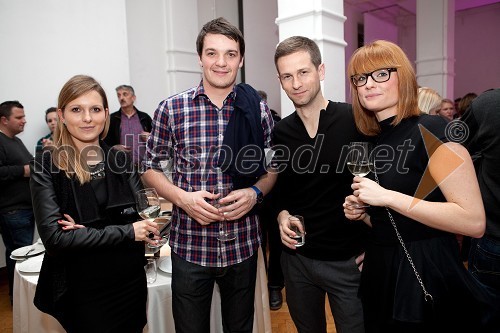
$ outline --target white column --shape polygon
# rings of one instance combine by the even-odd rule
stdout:
[[[198,22],[198,7],[197,0],[185,0],[181,1],[175,0],[165,0],[166,4],[165,12],[166,22],[166,48],[165,52],[167,63],[166,70],[166,74],[169,90],[169,95],[177,93],[197,85],[201,79],[201,72],[199,64],[199,58],[196,49],[196,39],[199,32]]]
[[[130,63],[130,84],[136,88],[137,99],[136,104],[142,110],[148,112],[152,115],[158,104],[162,100],[197,84],[201,77],[195,43],[198,32],[198,11],[197,0],[150,0],[146,1],[138,0],[126,0],[127,28],[127,33]],[[118,82],[117,85],[128,82]]]
[[[417,78],[419,85],[433,88],[444,98],[448,98],[453,99],[454,87],[454,65],[455,61],[454,48],[455,4],[454,0],[419,0],[417,3],[417,41],[416,66]]]
[[[345,101],[345,48],[347,44],[344,40],[344,23],[346,18],[343,14],[343,0],[278,0],[278,17],[275,22],[279,27],[279,40],[281,41],[289,37],[296,35],[304,36],[312,39],[317,43],[321,51],[326,70],[326,76],[322,86],[325,98],[335,101]],[[294,109],[293,105],[283,91],[281,94],[281,111],[283,116],[293,113]]]

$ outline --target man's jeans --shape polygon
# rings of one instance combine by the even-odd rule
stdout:
[[[469,264],[468,269],[479,281],[488,286],[495,289],[500,292],[500,242],[485,236],[479,239],[472,239],[469,257]]]
[[[9,293],[12,301],[13,279],[14,275],[15,261],[10,258],[11,253],[16,249],[25,246],[33,244],[34,226],[34,217],[32,209],[22,209],[13,211],[0,213],[0,229],[2,234],[2,238],[6,249],[5,255],[9,282]]]

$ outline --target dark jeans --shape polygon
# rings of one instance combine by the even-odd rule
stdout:
[[[325,295],[328,296],[332,314],[334,318],[337,332],[342,333],[364,333],[363,310],[361,301],[358,295],[359,284],[361,275],[354,258],[344,261],[323,261],[311,259],[297,254],[293,254],[283,251],[281,258],[285,281],[286,298],[290,313],[299,333],[326,333]]]
[[[470,251],[468,268],[472,275],[484,285],[490,288],[489,291],[496,296],[496,306],[491,309],[482,312],[482,317],[483,323],[490,329],[486,332],[498,332],[500,329],[500,241],[484,236],[479,239],[472,238]]]
[[[469,257],[469,262],[468,269],[480,282],[500,292],[500,242],[485,236],[479,239],[471,239],[471,247]]]
[[[254,315],[254,300],[257,266],[257,253],[241,263],[222,268],[201,266],[186,261],[172,252],[172,304],[176,333],[199,333],[210,332],[210,323],[211,301],[215,281],[220,289],[221,299],[222,321],[224,333],[243,332],[252,332]]]
[[[6,248],[5,255],[9,285],[9,294],[12,300],[13,281],[14,275],[15,261],[10,258],[11,253],[18,248],[33,244],[34,226],[34,217],[32,209],[24,209],[22,210],[18,210],[0,213],[0,229],[2,233],[2,238]]]

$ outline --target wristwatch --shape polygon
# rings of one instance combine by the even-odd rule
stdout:
[[[257,203],[262,203],[264,196],[262,192],[259,188],[255,186],[251,186],[252,189],[256,192],[257,196],[256,201],[257,199]]]

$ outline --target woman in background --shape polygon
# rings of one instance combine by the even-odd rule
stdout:
[[[418,90],[418,106],[421,112],[432,115],[436,115],[436,112],[440,109],[442,97],[434,90],[430,88],[426,87],[420,87]]]
[[[54,138],[53,140],[53,136],[56,126],[57,128],[57,108],[53,107],[49,107],[45,112],[45,119],[48,127],[50,131],[50,133],[43,137],[38,140],[36,148],[36,152],[40,152],[45,146],[49,146],[53,144]]]
[[[454,119],[455,111],[454,103],[452,100],[448,99],[443,99],[441,103],[441,108],[437,111],[437,115],[441,116],[444,119],[448,122]]]
[[[491,301],[488,294],[467,271],[461,262],[454,232],[480,238],[485,229],[485,215],[476,177],[470,156],[462,145],[447,142],[445,135],[446,124],[441,118],[421,114],[417,104],[417,81],[412,65],[400,47],[388,41],[376,41],[356,50],[348,64],[348,74],[351,79],[354,115],[358,129],[365,135],[377,136],[373,171],[366,177],[355,177],[352,185],[353,193],[344,204],[346,216],[351,219],[360,219],[372,227],[371,238],[366,250],[361,279],[360,291],[364,309],[366,332],[462,332],[483,331],[478,318],[481,310],[487,308]],[[352,202],[370,204],[367,212]],[[408,258],[402,242],[407,250],[412,263]],[[400,240],[394,226],[399,230]]]
[[[46,249],[34,301],[37,308],[55,317],[68,332],[141,332],[146,323],[146,305],[147,291],[144,267],[145,262],[143,241],[154,243],[148,236],[150,232],[158,234],[156,223],[144,220],[137,222],[138,216],[135,210],[135,191],[142,187],[137,173],[133,172],[127,154],[110,149],[100,139],[105,137],[109,124],[108,102],[103,88],[91,77],[79,75],[70,79],[63,87],[59,96],[57,114],[59,119],[52,148],[37,155],[36,161],[31,167],[31,187],[34,212],[40,236]]]

